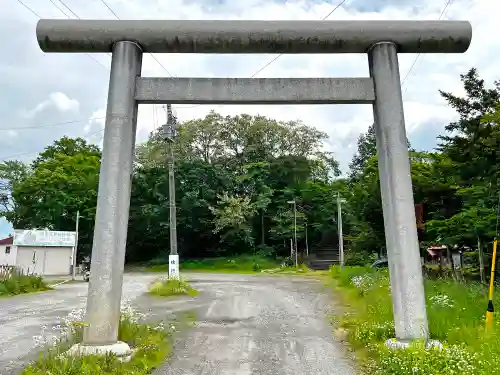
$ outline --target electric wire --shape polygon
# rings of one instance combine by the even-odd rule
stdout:
[[[152,58],[157,62],[160,67],[162,67],[169,76],[174,77],[166,67],[151,53],[149,53]],[[116,13],[109,5],[105,0],[100,0],[106,7],[114,16],[117,20],[121,20],[121,19]]]
[[[416,64],[419,59],[422,53],[418,53],[401,83],[402,88],[403,87],[407,79],[414,69]],[[439,16],[438,20],[441,20],[444,15],[453,2],[453,0],[447,0],[447,2],[445,6]]]
[[[283,55],[283,53],[278,55],[271,60],[260,68],[254,73],[249,78],[253,78],[273,63]],[[330,17],[333,13],[343,5],[347,0],[343,0],[335,6],[328,14],[321,19],[321,20],[325,20]],[[178,109],[186,109],[193,108],[201,106],[201,103],[196,105],[181,107],[175,107]]]
[[[30,154],[39,153],[43,151],[35,150],[37,151],[31,151],[15,154],[6,156],[1,159],[4,162],[9,160],[6,159],[10,159],[26,155]],[[88,138],[100,132],[102,132],[105,130],[103,129],[99,129],[99,130],[88,134],[83,137]],[[103,136],[104,135],[101,135],[100,140],[102,140]]]
[[[17,0],[18,2],[34,15],[40,19],[42,18],[37,12],[32,9],[21,0]],[[107,69],[107,67],[91,55],[87,53],[84,54],[87,56],[95,62]],[[51,0],[50,0],[53,5],[69,18],[69,16],[58,6]],[[58,1],[61,1],[62,4],[62,1],[60,0]],[[70,11],[74,14],[71,10]]]

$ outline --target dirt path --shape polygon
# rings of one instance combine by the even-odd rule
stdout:
[[[321,282],[312,279],[293,277],[270,277],[212,274],[193,274],[187,276],[201,293],[195,298],[176,298],[164,304],[168,311],[196,310],[198,323],[175,345],[173,358],[164,367],[157,370],[154,374],[185,375],[285,375],[355,375],[354,365],[345,357],[345,352],[340,343],[336,342],[332,334],[332,329],[325,315],[330,298],[324,294]]]

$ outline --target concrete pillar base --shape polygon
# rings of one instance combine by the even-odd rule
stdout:
[[[101,355],[105,355],[109,353],[116,355],[120,361],[125,362],[129,361],[133,353],[129,345],[124,342],[119,341],[115,343],[107,345],[92,345],[76,344],[71,347],[65,354],[68,356],[78,356]]]
[[[390,349],[404,349],[408,348],[412,341],[404,340],[392,339],[388,339],[385,343],[386,347]],[[426,347],[427,349],[433,348],[442,349],[443,346],[441,342],[437,340],[427,340]]]

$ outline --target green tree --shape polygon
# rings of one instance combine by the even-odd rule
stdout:
[[[92,241],[92,235],[95,217],[95,209],[97,201],[97,193],[100,159],[98,155],[80,153],[71,155],[55,154],[51,158],[39,163],[30,175],[15,185],[12,191],[12,198],[15,203],[15,210],[7,213],[6,218],[17,228],[31,228],[74,231],[76,222],[76,214],[79,209],[82,216],[80,224],[79,256],[90,254]]]
[[[101,157],[101,152],[97,145],[89,144],[84,138],[70,138],[65,136],[54,142],[54,144],[46,147],[32,163],[31,167],[35,169],[42,163],[46,161],[53,160],[59,155],[75,156],[81,154],[85,154],[89,156],[95,156],[99,158]]]
[[[243,242],[246,246],[254,247],[254,243],[255,239],[252,232],[251,221],[257,210],[256,205],[252,203],[250,197],[246,196],[234,196],[224,192],[219,198],[216,207],[209,207],[214,215],[215,233],[224,232],[221,239],[230,239],[239,242]]]
[[[16,202],[12,199],[11,194],[15,186],[16,186],[29,176],[30,172],[29,166],[22,162],[17,160],[11,160],[0,163],[0,208],[2,215],[14,211],[16,208],[15,204]]]
[[[491,179],[492,176],[497,177],[498,143],[498,128],[494,122],[486,121],[484,117],[494,112],[500,100],[500,82],[495,82],[495,88],[486,88],[484,80],[480,79],[476,69],[472,68],[469,72],[460,76],[466,94],[463,98],[440,90],[442,97],[446,99],[450,106],[458,112],[459,120],[452,122],[445,127],[449,135],[440,136],[441,143],[439,149],[452,160],[456,167],[457,183],[467,185],[473,184],[476,179]]]

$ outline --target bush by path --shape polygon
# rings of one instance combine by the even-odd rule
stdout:
[[[199,272],[223,272],[246,273],[255,273],[265,269],[272,269],[280,266],[279,260],[256,256],[241,256],[229,258],[227,257],[209,258],[196,260],[181,260],[180,269]],[[168,264],[163,262],[159,263],[153,262],[148,268],[149,271],[158,272],[168,272]]]
[[[149,290],[149,294],[164,297],[182,295],[194,296],[198,294],[198,291],[191,287],[187,281],[181,279],[177,280],[173,279],[159,279],[153,283]]]
[[[4,268],[0,274],[0,296],[11,296],[20,294],[36,292],[50,290],[51,288],[46,283],[41,276],[35,275],[24,274],[15,268],[9,269]]]
[[[164,362],[171,351],[171,335],[177,328],[172,324],[160,323],[154,326],[142,323],[145,315],[132,308],[129,303],[123,303],[121,310],[121,316],[119,326],[119,340],[128,343],[133,350],[133,354],[129,362],[123,362],[116,356],[111,354],[104,356],[66,356],[64,352],[74,344],[82,341],[84,324],[82,321],[84,316],[84,309],[73,311],[57,325],[49,329],[43,326],[41,335],[34,337],[35,346],[44,350],[39,359],[28,366],[20,375],[71,375],[75,374],[82,375],[143,375],[148,374]]]
[[[340,326],[347,331],[348,340],[357,351],[367,373],[381,375],[491,375],[500,374],[500,368],[496,363],[500,353],[500,327],[497,322],[490,333],[485,332],[485,313],[487,305],[487,289],[478,283],[458,284],[452,281],[434,280],[426,280],[425,285],[430,335],[444,344],[442,349],[427,349],[420,343],[416,343],[407,350],[390,350],[385,347],[384,341],[395,336],[390,291],[390,285],[387,270],[375,270],[363,267],[346,267],[343,272],[337,267],[333,267],[330,272],[341,299],[346,307],[345,315],[338,317]],[[496,306],[500,306],[500,299],[496,298]]]

